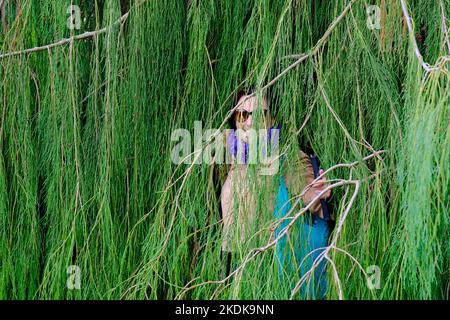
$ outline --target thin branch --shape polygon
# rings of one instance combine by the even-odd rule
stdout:
[[[99,35],[107,32],[113,27],[118,24],[121,24],[125,22],[129,16],[130,11],[121,16],[120,18],[110,25],[98,30],[90,31],[77,35],[73,37],[67,38],[62,39],[54,43],[42,46],[26,49],[25,50],[6,53],[0,55],[0,59],[18,55],[27,54],[51,49],[60,46],[66,45],[78,40],[88,39]],[[3,15],[3,9],[2,12]]]
[[[360,188],[360,180],[351,180],[354,181],[355,189],[351,198],[344,212],[340,217],[338,225],[333,238],[330,244],[325,249],[316,259],[313,264],[311,268],[302,278],[296,285],[291,292],[291,300],[301,287],[304,282],[308,277],[308,276],[312,275],[312,272],[318,265],[323,259],[326,259],[328,253],[332,248],[336,247],[336,243],[340,234],[342,230],[343,224],[345,221],[349,212],[352,207]],[[341,295],[341,291],[339,294]]]
[[[441,15],[442,21],[442,30],[444,37],[444,43],[448,44],[447,45],[448,52],[450,55],[450,44],[449,29],[447,26],[447,22],[446,24],[447,19],[445,15],[445,10],[444,5],[442,0],[439,0],[440,4]]]
[[[424,61],[423,57],[420,52],[415,36],[414,29],[410,15],[409,15],[407,6],[404,0],[400,0],[402,8],[403,13],[406,21],[409,32],[410,38],[413,46],[414,52],[417,58],[425,71],[428,73],[432,71],[436,71],[440,69],[436,67],[431,67],[429,64]]]

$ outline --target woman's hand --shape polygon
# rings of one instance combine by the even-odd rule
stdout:
[[[327,187],[326,178],[327,177],[323,176],[313,184],[303,197],[303,200],[306,206],[312,201]],[[323,216],[321,209],[320,199],[328,199],[331,195],[331,190],[327,190],[327,191],[323,193],[320,197],[316,199],[310,208],[311,212],[318,213],[322,218]],[[311,178],[307,182],[309,186],[315,179]],[[319,172],[320,176],[325,171],[321,169]]]

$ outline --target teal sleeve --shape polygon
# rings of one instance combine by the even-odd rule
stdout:
[[[288,232],[276,243],[276,256],[280,277],[284,274],[288,275],[292,272],[299,272],[301,276],[306,272],[311,269],[315,262],[323,251],[323,247],[327,246],[330,233],[328,222],[314,215],[314,219],[310,219],[309,213],[307,213],[300,217]],[[327,290],[326,267],[326,260],[322,259],[316,266],[312,275],[312,280],[305,283],[300,289],[301,297],[307,299],[324,299]],[[286,217],[292,207],[289,200],[289,194],[282,175],[274,203],[274,216],[276,220]],[[285,229],[291,220],[287,219],[282,221],[275,231],[275,237],[279,236],[281,232]]]

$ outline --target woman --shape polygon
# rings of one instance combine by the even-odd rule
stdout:
[[[301,151],[293,157],[282,157],[281,173],[275,176],[259,176],[255,180],[259,186],[251,183],[249,177],[248,154],[249,145],[246,134],[255,128],[255,114],[263,114],[262,121],[262,128],[269,128],[269,137],[273,131],[273,121],[270,115],[268,101],[264,98],[259,101],[256,95],[240,93],[237,99],[237,104],[232,119],[232,129],[240,129],[244,133],[239,137],[244,143],[238,143],[233,130],[227,138],[228,152],[235,158],[221,191],[221,203],[223,218],[223,235],[222,250],[226,253],[228,260],[233,250],[233,235],[236,231],[239,235],[238,239],[242,244],[252,235],[247,232],[258,219],[261,212],[257,207],[255,200],[261,197],[261,181],[266,182],[270,179],[275,183],[275,190],[270,189],[270,184],[266,184],[268,190],[263,201],[268,211],[278,220],[287,215],[291,208],[290,199],[299,196],[307,185],[314,180],[313,170],[309,157]],[[320,250],[313,251],[327,245],[330,229],[324,218],[319,199],[311,204],[312,215],[306,215],[300,218],[294,228],[295,234],[291,230],[278,241],[276,248],[279,266],[280,274],[287,272],[298,272],[302,274],[311,268],[316,257],[320,254]],[[322,262],[314,269],[312,285],[302,287],[302,296],[309,298],[323,298],[326,290],[325,273],[325,266]],[[303,205],[309,204],[325,187],[325,177],[313,184],[302,197]],[[276,237],[290,221],[284,219],[276,231]],[[331,195],[329,190],[319,198],[326,199]],[[241,146],[244,150],[238,153],[235,146]],[[300,267],[302,259],[312,252]],[[276,176],[279,180],[273,181]]]

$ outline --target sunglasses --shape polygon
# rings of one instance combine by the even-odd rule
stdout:
[[[252,115],[253,111],[250,112],[245,110],[236,110],[234,113],[235,120],[240,123],[244,122]],[[264,114],[265,117],[266,115],[267,110],[263,110]]]

